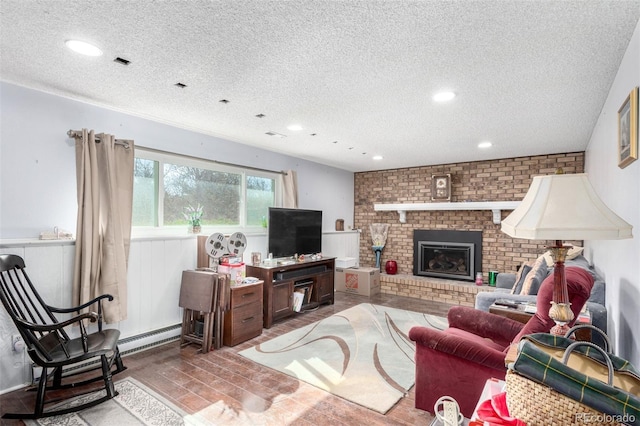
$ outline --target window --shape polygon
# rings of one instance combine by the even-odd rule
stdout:
[[[236,231],[263,227],[268,213],[268,208],[274,206],[279,198],[279,175],[274,172],[264,172],[223,165],[215,162],[174,155],[136,149],[134,174],[133,226],[140,228],[178,229],[183,230],[188,223],[183,214],[186,207],[201,205],[204,212],[201,222],[202,227],[209,227],[216,232]]]

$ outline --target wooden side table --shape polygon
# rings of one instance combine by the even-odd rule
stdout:
[[[225,312],[223,341],[225,346],[234,346],[255,337],[261,335],[263,327],[263,280],[258,282],[231,288],[231,292],[230,309]]]
[[[489,312],[498,315],[509,318],[524,324],[528,322],[530,318],[534,316],[534,313],[528,312],[525,311],[527,305],[519,303],[517,307],[510,307],[493,304],[489,307]],[[591,342],[591,330],[585,328],[576,331],[575,336],[576,340]],[[591,324],[591,317],[588,310],[580,314],[576,324]]]
[[[489,311],[490,313],[499,315],[503,317],[506,317],[525,324],[529,321],[530,318],[534,316],[534,313],[526,312],[524,304],[518,304],[517,307],[509,307],[500,305],[496,305],[495,303],[490,306]]]

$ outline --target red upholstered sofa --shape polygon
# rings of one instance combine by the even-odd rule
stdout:
[[[457,306],[451,308],[448,312],[449,327],[443,331],[422,327],[415,327],[410,330],[409,337],[416,342],[415,362],[416,366],[415,403],[416,407],[433,413],[433,406],[440,397],[446,395],[453,397],[458,403],[463,414],[467,417],[471,416],[480,396],[485,383],[490,378],[504,379],[506,371],[504,360],[510,344],[519,340],[523,335],[539,332],[548,332],[555,323],[548,317],[548,310],[539,307],[550,306],[553,294],[553,274],[543,281],[537,295],[537,313],[526,325],[504,317],[468,307]],[[592,276],[583,269],[575,267],[567,267],[565,272],[572,310],[577,318],[578,314],[590,295],[594,281]]]

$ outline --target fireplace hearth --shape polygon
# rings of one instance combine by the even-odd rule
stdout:
[[[476,273],[482,270],[482,231],[422,230],[414,230],[414,256],[413,271],[414,275],[444,278],[469,281],[474,281]]]

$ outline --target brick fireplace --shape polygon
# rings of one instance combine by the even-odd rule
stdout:
[[[500,231],[500,225],[493,222],[492,211],[407,211],[405,223],[400,223],[398,213],[394,211],[374,211],[374,203],[431,203],[431,175],[450,173],[452,178],[452,191],[451,202],[480,201],[517,201],[523,198],[534,176],[554,173],[557,167],[562,167],[565,173],[580,173],[584,171],[584,152],[576,152],[439,165],[354,173],[355,198],[354,227],[363,231],[360,240],[360,265],[365,266],[375,266],[375,256],[371,248],[371,237],[369,233],[369,223],[390,223],[386,245],[382,253],[382,292],[429,298],[434,290],[422,286],[422,281],[428,280],[466,287],[462,292],[469,295],[466,304],[471,304],[476,287],[462,281],[427,277],[417,277],[413,275],[413,230],[425,229],[431,230],[477,231],[482,234],[481,262],[477,270],[483,271],[486,282],[488,270],[514,272],[519,265],[540,255],[551,242],[513,239]],[[388,276],[384,275],[384,263],[391,259],[398,263],[398,276]],[[437,294],[444,301],[450,293],[449,289]],[[504,219],[511,211],[503,210],[500,217]]]

